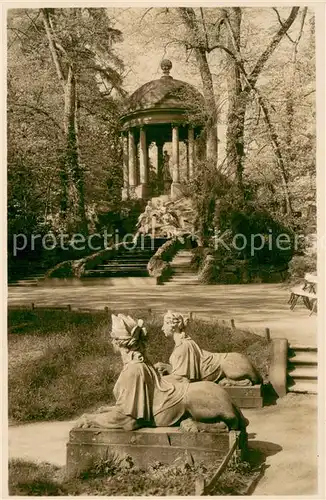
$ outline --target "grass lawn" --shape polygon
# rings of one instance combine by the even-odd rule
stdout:
[[[33,462],[14,459],[9,462],[9,494],[17,496],[80,496],[85,495],[100,496],[187,496],[195,494],[195,480],[199,475],[210,479],[216,470],[216,465],[212,464],[208,469],[203,466],[191,466],[187,464],[176,466],[167,466],[157,463],[145,469],[134,467],[130,461],[121,462],[116,459],[110,459],[97,465],[75,478],[66,478],[64,469],[47,463],[37,464]],[[243,495],[257,473],[257,466],[253,463],[244,462],[235,466],[227,468],[212,491],[211,495]]]
[[[111,404],[112,400],[112,389],[121,369],[120,356],[113,353],[109,339],[110,323],[110,314],[103,312],[82,312],[51,310],[19,310],[8,311],[9,385],[9,417],[11,421],[20,422],[43,420],[61,420],[77,416],[86,411],[91,411],[103,404]],[[235,351],[247,354],[267,382],[267,377],[270,351],[268,342],[264,338],[248,332],[229,328],[216,322],[205,322],[201,320],[193,320],[189,326],[188,333],[204,349],[216,352],[226,352]],[[134,312],[130,315],[144,319],[149,333],[148,356],[153,363],[160,361],[167,362],[173,347],[173,341],[166,339],[161,330],[163,322],[162,316],[142,311]]]

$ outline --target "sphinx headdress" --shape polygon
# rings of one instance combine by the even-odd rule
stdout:
[[[128,315],[128,316],[121,314],[116,315],[112,314],[112,326],[110,335],[112,339],[129,340],[137,336],[139,337],[140,333],[146,336],[146,331],[144,327],[144,322],[141,318],[137,321]]]
[[[166,314],[164,316],[164,321],[166,321],[173,324],[173,325],[177,325],[182,328],[185,328],[188,324],[190,320],[190,316],[188,315],[184,315],[178,312],[174,312],[170,310],[168,310]]]

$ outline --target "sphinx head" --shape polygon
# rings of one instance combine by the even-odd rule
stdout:
[[[116,315],[112,315],[112,327],[110,335],[112,340],[112,344],[115,351],[119,351],[123,350],[128,351],[138,351],[144,353],[147,339],[147,333],[143,320],[136,320],[129,316],[121,314]]]
[[[184,332],[189,322],[189,317],[185,316],[180,313],[169,310],[164,316],[162,331],[163,331],[165,336],[170,337],[174,335],[172,334]]]

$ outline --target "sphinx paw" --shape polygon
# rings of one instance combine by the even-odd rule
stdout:
[[[87,416],[88,415],[82,415],[77,421],[74,427],[75,428],[87,428],[91,426],[90,422]]]
[[[181,421],[180,426],[180,430],[183,432],[188,432],[195,433],[199,432],[199,430],[196,423],[193,419],[189,418],[186,419]]]

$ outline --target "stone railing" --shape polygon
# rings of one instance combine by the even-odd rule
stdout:
[[[50,278],[80,278],[84,276],[86,270],[90,270],[95,268],[104,261],[112,259],[116,253],[125,244],[122,242],[104,249],[78,260],[70,260],[62,262],[58,264],[53,268],[49,270],[45,276],[45,279]]]
[[[174,257],[181,248],[184,248],[185,244],[182,238],[178,237],[174,237],[162,245],[152,257],[148,262],[147,269],[150,275],[151,276],[156,278],[157,284],[161,284],[169,278],[172,272],[170,264]]]

